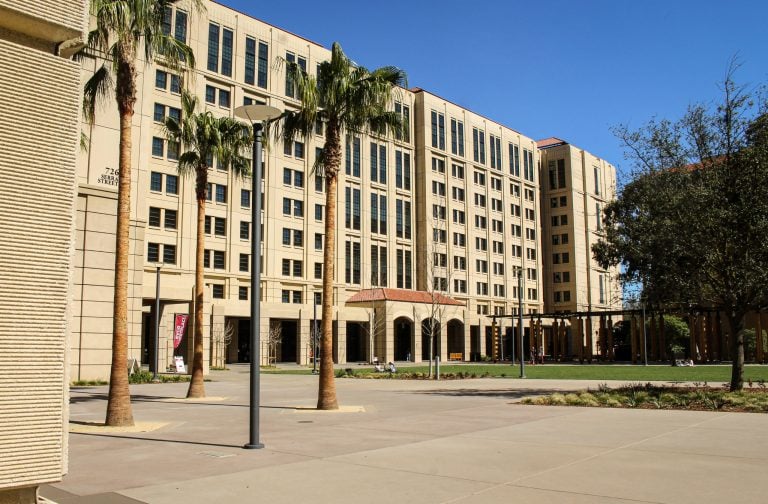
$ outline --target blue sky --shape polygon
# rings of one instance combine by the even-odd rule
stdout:
[[[269,2],[219,0],[225,4],[328,47],[337,40],[352,59],[369,68],[392,64],[407,71],[410,86],[423,88],[537,139],[549,136],[559,136],[620,166],[626,166],[620,145],[609,129],[621,123],[638,126],[654,116],[676,118],[693,102],[711,102],[719,96],[718,87],[731,57],[737,54],[743,66],[736,76],[741,83],[754,85],[768,82],[768,0],[630,1],[615,0],[555,1],[487,1],[480,4],[450,0],[373,2],[356,0]]]

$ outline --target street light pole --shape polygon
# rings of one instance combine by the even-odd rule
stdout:
[[[518,277],[518,281],[519,315],[519,347],[520,369],[520,378],[526,378],[525,373],[525,364],[523,340],[524,336],[523,317],[524,302],[523,287],[523,271],[520,267]]]
[[[645,309],[645,301],[642,304],[642,314],[643,336],[643,348],[644,366],[648,366],[647,351],[647,335]]]
[[[163,263],[156,263],[156,285],[155,310],[155,324],[154,359],[153,382],[158,380],[159,358],[159,338],[160,316],[160,271]]]
[[[245,449],[261,449],[265,445],[259,441],[260,372],[260,287],[261,211],[262,146],[263,122],[279,116],[280,110],[264,105],[245,105],[236,108],[234,112],[236,117],[247,120],[252,124],[254,140],[252,152],[252,170],[251,174],[252,184],[251,225],[252,230],[251,249],[251,300],[250,313],[251,317],[250,332],[250,373],[249,442],[244,445]]]
[[[317,372],[317,305],[315,297],[313,295],[313,317],[312,340],[313,369],[311,373],[316,374]]]

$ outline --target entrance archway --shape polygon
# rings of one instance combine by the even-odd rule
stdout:
[[[413,323],[408,317],[400,317],[394,320],[394,359],[397,361],[413,360],[413,350],[412,346],[413,332]]]
[[[447,347],[449,360],[453,359],[459,355],[461,355],[460,359],[465,361],[465,348],[464,323],[457,319],[451,319],[447,325]]]
[[[368,334],[368,323],[352,322],[347,322],[346,347],[346,362],[359,362],[367,360]]]

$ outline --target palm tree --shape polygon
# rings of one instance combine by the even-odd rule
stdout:
[[[179,70],[184,64],[190,68],[194,67],[194,57],[191,49],[164,29],[164,19],[176,0],[91,0],[91,14],[95,21],[95,28],[89,33],[87,46],[78,54],[80,58],[91,57],[103,60],[101,65],[85,84],[83,103],[84,117],[89,123],[93,123],[96,105],[114,92],[120,119],[119,148],[119,164],[113,318],[112,358],[106,419],[106,426],[133,426],[133,420],[126,364],[127,358],[128,267],[131,175],[132,125],[137,89],[136,81],[139,49],[143,48],[143,64],[151,63],[158,54],[169,68]],[[199,0],[193,0],[193,5],[198,8]]]
[[[185,91],[182,95],[182,112],[180,120],[169,116],[164,122],[166,137],[170,141],[179,143],[185,151],[178,157],[178,171],[181,176],[194,176],[197,207],[196,259],[195,264],[195,305],[194,354],[191,379],[187,397],[192,398],[205,397],[203,374],[203,332],[204,276],[203,271],[205,244],[204,228],[208,181],[208,172],[212,165],[214,158],[223,166],[230,168],[234,175],[238,177],[249,173],[249,158],[241,154],[251,147],[250,127],[228,117],[216,117],[209,111],[196,113],[198,98]]]
[[[336,235],[337,179],[342,157],[342,134],[382,133],[398,131],[402,126],[400,115],[388,109],[392,100],[398,92],[398,86],[407,85],[404,71],[394,67],[384,67],[371,71],[355,64],[346,56],[338,43],[334,43],[330,60],[319,64],[316,78],[303,71],[297,64],[281,60],[301,102],[297,110],[284,113],[273,126],[274,136],[288,143],[297,137],[311,138],[317,121],[323,121],[326,126],[324,146],[315,162],[314,169],[316,176],[324,176],[326,185],[326,204],[322,304],[321,360],[317,409],[338,409],[333,370],[332,344],[333,292]]]

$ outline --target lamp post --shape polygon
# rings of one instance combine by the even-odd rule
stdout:
[[[518,274],[518,279],[519,317],[519,347],[520,369],[520,378],[525,378],[524,349],[523,340],[524,336],[523,317],[524,300],[523,293],[523,269],[520,267]]]
[[[314,294],[313,296],[313,317],[312,340],[313,369],[311,373],[316,374],[317,372],[317,341],[318,337],[317,330],[317,304]]]
[[[254,141],[252,153],[252,190],[251,223],[252,230],[251,243],[251,299],[250,314],[251,318],[250,331],[250,417],[249,442],[244,445],[244,449],[257,449],[265,447],[259,440],[260,375],[260,336],[259,332],[260,318],[260,276],[261,212],[262,135],[263,131],[263,123],[280,115],[280,111],[276,108],[264,105],[245,105],[235,108],[234,113],[236,117],[251,122],[253,129]]]
[[[155,315],[154,319],[155,325],[154,359],[153,382],[158,380],[159,356],[159,338],[160,316],[160,271],[163,265],[162,261],[161,262],[156,263],[156,285],[155,310]]]

